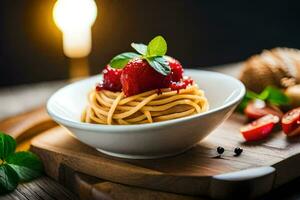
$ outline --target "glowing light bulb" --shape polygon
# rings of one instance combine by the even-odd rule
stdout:
[[[63,36],[63,46],[64,54],[71,58],[78,58],[87,56],[90,53],[92,44],[91,33],[91,28],[97,16],[97,8],[96,3],[92,0],[58,0],[55,4],[53,10],[53,17],[55,22],[58,27],[62,32]]]

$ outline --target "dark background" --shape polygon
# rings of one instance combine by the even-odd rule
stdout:
[[[93,27],[93,50],[89,58],[92,74],[98,73],[109,60],[118,53],[131,50],[129,45],[132,41],[145,43],[158,34],[163,35],[167,40],[169,49],[168,54],[177,58],[187,67],[202,67],[240,61],[255,53],[259,53],[263,49],[267,49],[278,46],[300,48],[300,1],[280,1],[276,0],[244,1],[190,0],[96,0],[98,8],[98,17]],[[52,19],[52,10],[55,0],[1,0],[1,21],[0,27],[1,33],[0,86],[12,85],[24,83],[54,80],[67,78],[69,61],[63,55],[60,31],[56,27]]]

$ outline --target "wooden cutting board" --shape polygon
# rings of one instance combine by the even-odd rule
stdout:
[[[31,149],[38,154],[44,161],[46,173],[50,176],[58,180],[65,176],[65,167],[70,168],[74,170],[106,180],[118,183],[149,189],[181,194],[210,196],[214,198],[247,197],[253,197],[261,195],[295,178],[300,176],[300,138],[287,138],[281,131],[275,132],[267,140],[256,143],[245,143],[239,133],[239,128],[243,124],[245,119],[239,115],[234,115],[201,142],[190,150],[180,155],[168,158],[148,160],[132,160],[116,158],[105,155],[75,139],[67,130],[59,126],[49,129],[37,137],[33,140]],[[216,147],[222,146],[227,150],[221,158],[216,158]],[[242,155],[237,157],[233,156],[233,149],[238,146],[244,149]]]
[[[166,200],[172,199],[173,200],[195,200],[199,198],[168,193],[134,187],[131,187],[111,182],[83,174],[75,171],[71,168],[65,165],[61,165],[60,168],[59,182],[71,190],[74,194],[63,188],[57,183],[47,177],[42,177],[36,180],[34,180],[28,183],[23,183],[18,186],[17,190],[12,193],[2,196],[0,196],[0,199],[33,199],[31,198],[37,199],[77,199],[75,194],[81,199],[94,200],[133,200],[131,199],[140,200],[151,200],[155,199]],[[47,130],[58,125],[50,119],[44,107],[41,107],[28,112],[11,117],[0,122],[0,131],[4,132],[14,137],[18,143],[17,150],[29,150],[31,139]]]

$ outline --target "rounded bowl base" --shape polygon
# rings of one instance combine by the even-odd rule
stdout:
[[[97,148],[96,149],[100,152],[107,155],[120,158],[131,159],[155,159],[169,157],[177,155],[185,152],[191,148],[193,147],[189,147],[185,149],[180,151],[168,154],[154,155],[138,155],[126,154],[116,153],[104,150]]]

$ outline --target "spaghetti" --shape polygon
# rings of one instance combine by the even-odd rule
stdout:
[[[113,92],[106,90],[101,90],[99,91],[95,90],[91,91],[88,98],[89,100],[89,104],[82,114],[82,120],[83,122],[99,124],[109,124],[107,125],[115,124],[120,125],[139,124],[150,123],[169,120],[183,117],[207,111],[209,107],[208,102],[203,91],[199,89],[197,85],[195,84],[189,86],[185,89],[181,89],[177,91],[173,91],[169,88],[157,90],[152,90],[132,96],[126,97],[123,92]]]

